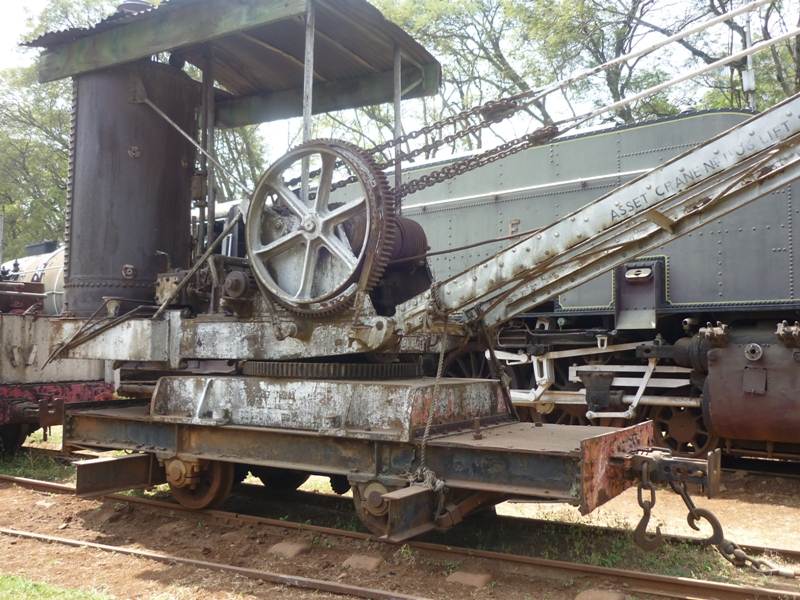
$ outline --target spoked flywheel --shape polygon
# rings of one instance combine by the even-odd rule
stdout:
[[[358,292],[368,292],[378,281],[388,260],[395,234],[393,203],[386,177],[370,157],[351,144],[335,140],[311,140],[291,150],[268,169],[257,186],[247,216],[246,238],[249,259],[255,276],[280,304],[299,314],[318,315],[338,312],[350,306]],[[301,182],[302,164],[306,159],[309,164],[309,181],[305,198]],[[356,182],[332,193],[332,188],[342,181]]]

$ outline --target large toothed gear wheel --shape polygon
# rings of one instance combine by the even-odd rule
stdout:
[[[393,203],[386,177],[370,157],[351,144],[335,140],[311,140],[291,150],[268,169],[258,184],[247,215],[246,239],[250,264],[259,281],[280,304],[297,313],[305,315],[321,315],[335,313],[350,307],[357,293],[370,291],[378,281],[388,261],[395,234]],[[309,159],[309,199],[302,198],[300,179],[303,160]],[[331,194],[332,184],[353,177],[357,183]]]

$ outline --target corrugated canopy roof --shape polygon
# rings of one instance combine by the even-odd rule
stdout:
[[[138,60],[163,52],[176,53],[201,69],[205,66],[209,45],[214,49],[214,80],[232,95],[218,105],[218,120],[222,126],[234,126],[301,115],[305,34],[306,0],[168,0],[160,6],[132,14],[118,13],[89,28],[67,30],[48,33],[25,45],[45,48],[39,63],[41,81],[49,81]],[[374,7],[364,0],[316,0],[314,78],[314,113],[392,101],[393,92],[394,47],[398,44],[402,50],[404,99],[436,93],[440,82],[440,66],[434,57],[401,28],[389,21]]]

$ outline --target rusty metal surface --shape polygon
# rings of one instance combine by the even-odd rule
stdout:
[[[580,508],[581,514],[586,514],[620,494],[633,484],[632,479],[624,477],[626,469],[622,465],[611,460],[613,455],[628,454],[639,448],[652,446],[654,441],[652,421],[620,429],[614,430],[602,436],[586,438],[581,443],[582,481],[583,494]]]
[[[6,314],[13,314],[17,315],[28,314],[42,314],[44,311],[44,302],[46,298],[45,287],[43,283],[37,282],[0,282],[0,312]]]
[[[468,426],[466,431],[455,434],[438,436],[429,442],[429,446],[446,447],[474,447],[501,450],[512,449],[517,452],[544,454],[562,454],[576,457],[580,457],[582,444],[585,440],[614,433],[618,429],[607,427],[579,426],[567,427],[546,423],[538,427],[533,423],[514,422],[514,423],[481,428],[482,439],[475,439],[472,424]]]
[[[22,315],[0,315],[0,339],[3,345],[3,350],[0,354],[0,382],[6,386],[14,384],[43,384],[59,382],[104,380],[104,364],[97,361],[71,361],[59,360],[51,361],[44,369],[42,368],[48,356],[52,326],[56,321],[49,317]],[[31,397],[28,393],[23,397]]]
[[[437,528],[435,520],[438,502],[437,496],[428,487],[418,486],[411,486],[382,495],[388,504],[388,526],[386,534],[377,539],[398,543],[427,533]]]
[[[292,150],[269,168],[258,183],[247,214],[246,239],[253,274],[278,302],[301,315],[318,316],[340,312],[352,305],[358,295],[368,293],[379,280],[389,259],[395,238],[394,201],[386,178],[373,159],[352,144],[335,140],[315,140],[303,144]],[[314,198],[297,198],[286,179],[298,176],[298,166],[304,162],[313,166],[316,174],[307,185],[317,189]],[[356,178],[361,193],[343,203],[330,198],[330,181],[349,177]]]
[[[773,325],[760,328],[729,330],[729,340],[724,347],[712,348],[708,354],[709,371],[703,395],[703,415],[705,423],[714,434],[725,438],[792,443],[797,443],[800,426],[800,400],[798,396],[800,369],[798,349],[786,346],[776,335]],[[760,352],[753,351],[756,345]]]
[[[65,447],[104,448],[147,451],[170,457],[218,460],[321,473],[342,475],[367,481],[379,476],[398,476],[409,468],[415,457],[413,446],[398,443],[380,444],[367,440],[321,436],[317,433],[252,427],[215,427],[152,422],[148,405],[140,405],[117,409],[107,407],[91,407],[69,412],[65,421],[64,436]]]
[[[247,320],[217,315],[200,315],[192,319],[182,319],[179,310],[166,311],[166,320],[130,319],[99,334],[86,342],[69,349],[67,356],[73,358],[168,362],[173,369],[178,369],[183,360],[215,360],[223,356],[227,360],[293,360],[322,356],[339,356],[357,354],[378,350],[394,350],[416,354],[438,352],[439,338],[422,334],[398,336],[395,322],[391,318],[376,316],[363,316],[355,326],[351,314],[329,317],[322,321],[309,320],[301,323],[302,327],[295,337],[289,336],[278,339],[271,321],[261,318]],[[61,320],[53,322],[52,342],[57,343],[72,337],[86,322],[81,320]],[[259,294],[255,312],[262,314],[267,313]],[[450,335],[447,343],[453,348],[458,340],[455,335]]]
[[[167,66],[151,63],[77,76],[77,122],[70,222],[65,300],[69,311],[79,316],[89,316],[100,306],[105,295],[150,302],[154,300],[156,274],[165,268],[164,258],[155,255],[156,251],[167,252],[174,267],[188,267],[189,249],[186,238],[190,229],[190,190],[195,158],[194,148],[172,127],[147,106],[130,103],[130,77],[133,72],[141,75],[151,99],[187,132],[195,131],[195,107],[199,98],[196,84],[187,76]],[[126,265],[134,265],[136,274],[130,278],[131,269],[123,272]]]
[[[443,309],[472,311],[491,326],[504,322],[531,307],[568,290],[639,253],[648,251],[738,207],[781,187],[797,177],[791,161],[793,150],[782,149],[783,156],[770,165],[770,178],[753,177],[749,184],[732,193],[731,181],[719,183],[717,177],[724,177],[736,181],[743,169],[780,143],[797,144],[800,124],[795,116],[800,100],[795,97],[716,137],[602,197],[465,271],[442,282],[440,292]],[[406,301],[397,308],[396,318],[405,330],[412,331],[423,325],[422,308]],[[505,284],[523,276],[526,281],[493,306],[490,298],[499,296]],[[702,192],[716,201],[700,211],[693,194]],[[655,223],[667,216],[673,224],[665,230]],[[661,216],[650,219],[647,214],[656,209]],[[630,209],[620,207],[631,202]]]
[[[154,421],[169,423],[271,427],[318,432],[329,436],[411,441],[414,429],[426,424],[434,386],[433,379],[390,381],[309,381],[302,379],[247,377],[164,377],[159,380],[153,399],[152,409]],[[439,387],[440,397],[435,406],[434,423],[453,423],[496,414],[499,394],[496,382],[449,379],[442,382]]]
[[[61,425],[62,421],[62,411],[56,406],[51,406],[51,401],[59,399],[66,403],[71,403],[102,400],[108,397],[114,390],[113,384],[95,381],[74,383],[52,384],[6,385],[0,386],[0,425],[12,423],[30,422],[44,426]],[[47,402],[47,416],[42,420],[41,402]]]
[[[75,490],[76,495],[80,497],[91,497],[116,492],[155,486],[166,482],[164,469],[152,454],[132,454],[127,456],[117,457],[107,457],[81,461],[75,463],[77,470],[77,478]]]
[[[114,409],[105,406],[69,411],[64,432],[65,445],[69,447],[90,447],[153,452],[164,458],[178,456],[183,459],[204,459],[260,465],[319,473],[346,475],[351,481],[383,481],[396,487],[406,485],[408,474],[419,466],[419,441],[410,443],[389,439],[358,439],[321,435],[315,432],[258,427],[212,426],[153,420],[147,406]],[[475,441],[472,433],[436,436],[431,439],[427,448],[428,467],[444,480],[448,488],[568,502],[577,505],[583,502],[583,474],[581,440],[613,435],[616,430],[603,428],[571,428],[514,423],[504,426],[484,428],[487,435]],[[581,433],[569,431],[566,439],[560,439],[559,433],[567,429],[577,429]]]

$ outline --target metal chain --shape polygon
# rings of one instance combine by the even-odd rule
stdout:
[[[762,575],[776,575],[789,578],[794,578],[800,575],[792,569],[779,567],[766,559],[753,557],[745,553],[738,544],[727,539],[723,539],[718,548],[722,556],[732,564],[737,567],[746,567]]]
[[[421,136],[427,135],[464,121],[468,122],[471,117],[480,116],[481,121],[407,153],[403,153],[403,158],[411,158],[450,143],[479,131],[489,126],[500,122],[525,108],[529,104],[520,104],[518,100],[535,95],[536,91],[529,91],[502,99],[488,102],[463,111],[400,137],[389,140],[368,150],[368,154],[375,154],[406,143]]]
[[[550,140],[560,133],[555,125],[549,125],[482,153],[462,159],[429,174],[408,182],[395,189],[395,201],[413,193],[479,168]]]
[[[435,406],[442,375],[448,335],[447,330],[447,316],[442,310],[442,306],[438,292],[438,284],[433,273],[430,291],[429,311],[433,311],[438,315],[444,316],[444,330],[440,342],[439,358],[436,377],[421,446],[420,466],[411,477],[411,484],[425,486],[438,496],[438,507],[436,513],[436,519],[441,515],[444,504],[444,494],[445,482],[437,477],[434,471],[427,467],[427,445],[430,438],[433,419],[435,412]]]
[[[713,532],[712,536],[701,541],[710,545],[716,545],[721,555],[732,564],[737,567],[746,567],[763,575],[777,575],[789,578],[797,577],[798,573],[791,569],[779,567],[773,563],[765,559],[753,557],[744,552],[740,546],[733,541],[725,539],[721,525],[716,517],[711,512],[701,508],[697,508],[689,495],[686,482],[670,482],[671,489],[680,495],[690,512],[687,518],[688,523],[694,530],[700,530],[695,523],[702,518],[707,520],[711,524]]]
[[[410,159],[452,143],[506,119],[527,107],[531,102],[519,103],[523,99],[535,97],[538,92],[534,90],[513,95],[507,98],[487,102],[441,120],[430,125],[365,150],[366,154],[376,154],[423,136],[470,119],[475,116],[481,116],[481,121],[401,155],[403,159]],[[524,140],[553,125],[548,126],[496,148],[491,153],[507,146],[512,147],[519,145],[514,151],[455,173],[451,176],[427,184],[402,194],[399,198],[424,188],[474,169],[509,155],[531,147]],[[335,190],[357,181],[355,175],[332,184],[331,190]],[[298,177],[287,182],[287,186],[297,185],[302,179]],[[377,164],[381,170],[393,165],[393,161]],[[320,171],[316,170],[310,173],[311,177],[318,176]],[[537,145],[547,139],[536,141],[533,145]]]
[[[643,515],[636,527],[634,531],[634,539],[637,545],[645,550],[652,551],[660,547],[662,542],[662,537],[660,526],[656,526],[656,531],[654,537],[649,537],[646,532],[647,526],[651,517],[651,511],[656,503],[656,491],[654,486],[649,477],[649,466],[647,462],[643,462],[641,466],[641,478],[637,490],[637,497],[638,503],[643,511]],[[643,493],[645,489],[649,490],[650,494],[650,500],[644,500]]]
[[[669,484],[673,491],[679,495],[680,495],[689,511],[689,525],[695,529],[698,528],[692,523],[697,521],[701,518],[697,511],[697,508],[690,496],[688,492],[688,487],[686,482],[678,482],[670,481]]]

